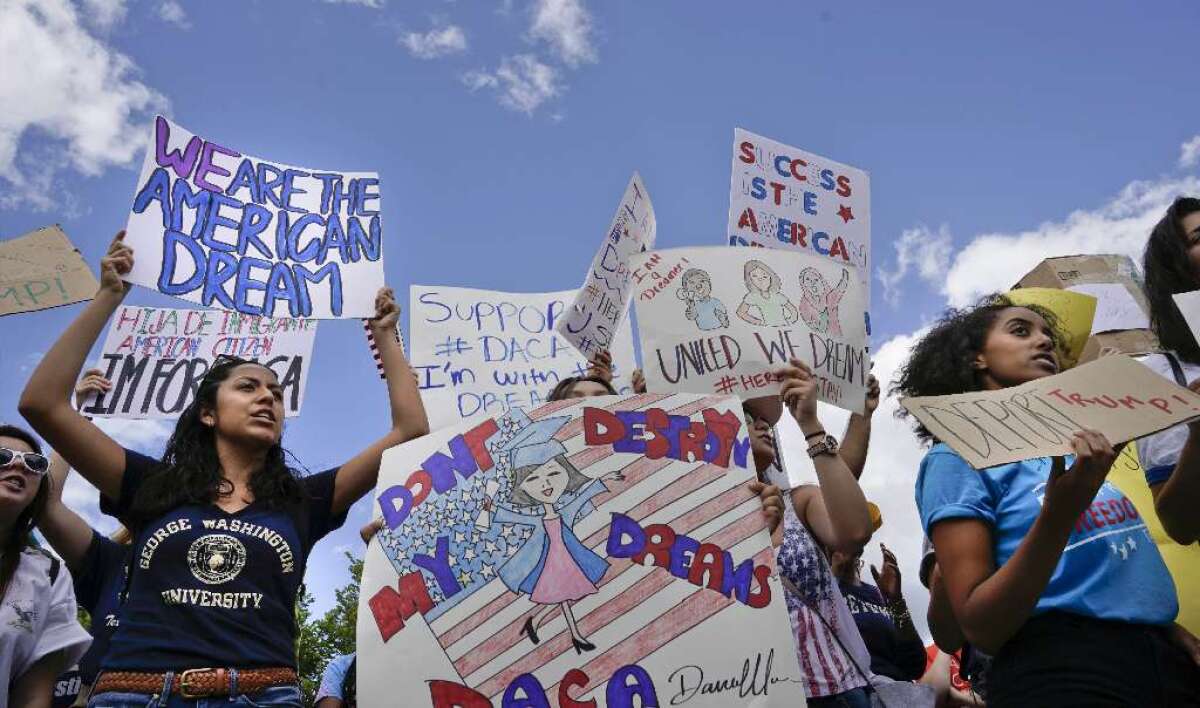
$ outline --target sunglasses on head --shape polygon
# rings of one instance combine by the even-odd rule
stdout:
[[[43,475],[48,471],[49,465],[49,461],[47,457],[38,453],[17,451],[6,448],[0,448],[0,468],[6,467],[12,464],[19,459],[23,465],[28,471],[38,475]]]

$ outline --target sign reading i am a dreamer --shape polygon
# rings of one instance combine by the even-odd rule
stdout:
[[[357,318],[373,316],[375,292],[385,284],[378,173],[351,173],[297,168],[246,155],[196,135],[160,116],[156,118],[126,229],[126,241],[135,251],[135,265],[125,280],[198,304],[264,317]]]

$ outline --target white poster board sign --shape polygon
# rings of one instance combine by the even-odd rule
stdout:
[[[220,310],[176,309],[122,305],[113,316],[97,366],[114,385],[110,391],[90,397],[81,410],[85,415],[116,418],[176,418],[193,399],[201,379],[219,356],[230,356],[257,361],[274,371],[282,387],[285,416],[300,414],[317,328],[317,320],[281,318],[269,319]]]
[[[1200,290],[1185,293],[1181,293],[1173,295],[1174,300],[1196,341],[1200,342]]]
[[[703,247],[653,251],[643,255],[634,272],[636,304],[647,388],[652,392],[682,391],[739,396],[744,400],[778,393],[779,383],[773,372],[795,357],[809,365],[818,379],[818,399],[854,412],[862,412],[870,368],[864,317],[865,306],[863,288],[852,266],[843,266],[827,258],[798,252],[772,252],[765,258],[762,250],[722,247]]]
[[[373,317],[375,293],[384,285],[383,245],[378,174],[372,173],[326,171],[294,167],[243,154],[196,135],[160,116],[155,120],[126,228],[126,242],[135,249],[135,265],[126,280],[197,304],[265,317],[344,318]]]
[[[1135,329],[1148,329],[1150,325],[1148,317],[1123,283],[1086,283],[1069,286],[1066,290],[1091,296],[1097,298],[1097,305],[1091,332],[1096,333]]]
[[[577,293],[573,290],[550,293],[512,293],[465,288],[413,285],[410,289],[410,361],[419,378],[418,383],[431,428],[445,427],[480,414],[497,415],[514,407],[527,409],[540,405],[558,382],[568,377],[585,375],[589,362],[555,332],[555,325]],[[630,378],[635,365],[631,329],[627,319],[610,345],[614,370],[613,386],[622,394],[632,390]]]
[[[631,258],[654,247],[656,228],[653,206],[640,176],[635,172],[628,185],[603,241],[573,302],[556,326],[558,333],[589,359],[600,350],[609,348],[620,326],[624,322],[631,291]]]
[[[368,546],[357,615],[358,700],[362,706],[460,707],[593,705],[616,708],[681,704],[696,708],[805,705],[801,673],[761,503],[750,490],[749,446],[738,401],[731,397],[653,394],[620,398],[572,399],[446,428],[384,452],[375,500],[386,526]],[[655,429],[661,446],[641,433]]]
[[[736,127],[734,136],[729,209],[727,227],[728,245],[757,246],[790,250],[818,255],[841,265],[853,266],[862,287],[866,308],[870,303],[870,184],[868,174],[864,171]]]

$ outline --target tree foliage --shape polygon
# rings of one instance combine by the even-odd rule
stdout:
[[[345,556],[351,578],[347,584],[335,591],[334,605],[320,617],[313,616],[311,606],[315,598],[302,586],[296,609],[297,629],[297,664],[305,705],[311,705],[321,681],[322,674],[329,660],[339,655],[355,651],[356,621],[363,561],[346,552]]]

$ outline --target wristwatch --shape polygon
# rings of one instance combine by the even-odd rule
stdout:
[[[838,450],[838,443],[835,437],[826,433],[823,438],[819,439],[807,448],[807,452],[810,457],[815,459],[818,456],[824,454],[836,455]]]

